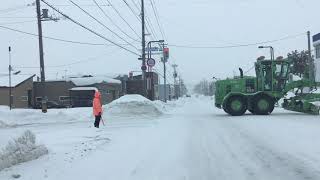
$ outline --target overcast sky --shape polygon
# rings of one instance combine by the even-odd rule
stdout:
[[[278,39],[306,32],[310,30],[313,35],[320,32],[319,14],[320,0],[271,0],[267,1],[249,0],[155,0],[166,40],[169,45],[198,46],[227,46],[241,44],[247,44]],[[73,44],[44,39],[45,61],[47,77],[51,79],[60,78],[66,73],[69,75],[78,73],[91,74],[118,73],[124,73],[140,70],[140,63],[137,56],[113,46],[97,46]],[[237,48],[221,49],[212,49],[208,48],[196,49],[170,47],[170,64],[178,64],[179,72],[187,83],[193,83],[204,78],[208,79],[214,76],[221,78],[232,76],[238,72],[237,68],[242,66],[244,70],[250,69],[258,56],[262,55],[269,57],[269,51],[259,49],[255,46]],[[12,46],[13,64],[16,70],[21,70],[25,74],[34,73],[39,74],[39,55],[37,38],[31,36],[10,31],[0,28],[0,57],[1,61],[0,72],[6,72],[8,65],[8,45]],[[0,11],[0,25],[33,33],[37,33],[35,6],[20,8],[34,1],[30,0],[2,0]],[[67,20],[62,19],[57,22],[43,22],[43,35],[51,37],[75,41],[94,43],[109,43]],[[66,14],[106,37],[120,44],[127,44],[118,38],[105,28],[97,23],[66,0],[47,0]],[[118,30],[102,13],[94,4],[93,0],[73,0],[110,28],[116,32],[127,41],[133,44],[137,49],[141,49],[140,43],[129,38]],[[295,38],[264,45],[274,45],[276,56],[285,56],[289,52],[296,49],[302,50],[307,48],[307,35],[302,35]],[[139,34],[141,33],[139,22],[122,0],[110,0],[135,31]],[[109,14],[115,23],[133,39],[139,39],[135,34],[115,12],[110,6],[101,6]],[[156,32],[152,38],[162,39],[161,35],[152,11],[150,0],[145,0],[147,15]],[[108,4],[106,0],[95,0],[101,5]],[[137,11],[131,0],[127,0],[131,7]],[[158,63],[156,69],[162,72],[162,65]],[[125,47],[137,52],[139,51],[130,46]],[[50,9],[51,14],[59,16]],[[19,7],[15,12],[10,9]],[[18,24],[10,24],[16,22],[26,22]],[[168,70],[171,76],[172,68]],[[36,67],[26,69],[24,67]],[[139,0],[134,0],[137,4]]]

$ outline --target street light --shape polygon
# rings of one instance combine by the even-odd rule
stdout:
[[[17,75],[21,73],[21,71],[19,71],[13,72],[12,63],[12,57],[11,53],[12,49],[10,45],[8,48],[9,58],[9,68],[8,66],[9,74],[8,73],[9,81],[9,104],[10,110],[12,110],[13,104],[12,86],[12,72],[13,74],[13,75]]]
[[[148,59],[152,58],[151,57],[151,44],[154,43],[164,43],[164,40],[159,40],[157,41],[149,41],[147,46],[148,48]]]
[[[151,47],[153,42],[154,43],[164,44],[165,41],[163,40],[160,40],[156,41],[149,41],[147,47],[148,47],[148,51],[147,55],[148,57],[147,61],[148,60],[152,58]],[[164,62],[164,74],[165,72],[164,77],[165,80],[163,81],[166,82],[166,73],[165,60]],[[147,98],[149,94],[149,90],[148,92],[145,88],[144,91],[147,92]],[[166,89],[165,87],[164,93],[165,95],[166,96]],[[166,101],[166,97],[165,98],[165,102]],[[143,83],[146,84],[146,82]],[[145,85],[144,87],[146,87]]]
[[[260,46],[258,47],[259,49],[270,48],[271,60],[274,61],[274,56],[275,58],[274,53],[274,48],[271,46]]]

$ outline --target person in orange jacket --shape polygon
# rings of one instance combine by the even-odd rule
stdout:
[[[101,93],[99,91],[95,91],[95,93],[93,101],[93,113],[95,117],[94,127],[99,128],[99,126],[102,114],[102,110],[101,97]]]

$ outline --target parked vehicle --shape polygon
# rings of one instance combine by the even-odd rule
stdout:
[[[56,109],[67,108],[67,106],[60,104],[54,101],[47,101],[47,108],[50,109]],[[43,103],[40,102],[36,103],[36,107],[34,108],[38,109],[42,109],[42,104]]]

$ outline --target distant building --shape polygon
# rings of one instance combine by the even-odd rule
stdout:
[[[71,99],[70,98],[69,89],[70,89],[76,86],[73,82],[69,81],[66,81],[61,80],[57,81],[46,81],[44,84],[40,82],[34,82],[33,88],[34,86],[33,101],[34,102],[33,107],[35,108],[40,106],[42,99],[43,96],[47,97],[47,101],[52,101],[61,105],[68,106],[70,106]]]
[[[158,74],[153,72],[147,72],[146,75],[147,80],[146,84],[146,88],[148,93],[148,97],[147,98],[151,100],[157,100],[158,94],[158,83],[159,77],[158,79]],[[136,75],[138,76],[133,76],[128,79],[126,83],[126,94],[139,94],[144,96],[145,92],[144,94],[143,86],[142,75]]]
[[[120,97],[121,91],[121,81],[109,77],[103,76],[93,76],[89,75],[87,76],[82,76],[76,77],[76,76],[69,78],[65,80],[47,81],[44,84],[44,88],[42,82],[34,82],[34,107],[37,107],[41,101],[43,96],[47,97],[47,101],[52,101],[61,105],[67,106],[78,107],[83,107],[92,106],[93,95],[95,89],[99,90],[102,96],[102,104],[107,104]]]
[[[33,79],[35,75],[29,76],[31,75],[12,75],[11,81],[12,81],[11,85],[12,93],[12,107],[15,108],[28,108],[32,107],[33,100],[32,96],[33,92]],[[9,105],[9,101],[10,103],[9,96],[9,88],[10,90],[9,81],[9,76],[2,75],[1,77],[0,75],[0,105],[10,106]]]
[[[173,86],[169,84],[166,85],[166,97],[165,94],[165,90],[164,86],[165,88],[164,84],[160,84],[156,87],[158,87],[158,93],[159,91],[157,99],[163,101],[165,101],[165,96],[167,100],[171,100],[173,98],[174,94]]]
[[[320,82],[320,33],[313,36],[313,44],[315,48],[315,58],[316,74],[316,81],[319,82]]]
[[[71,103],[72,107],[89,107],[93,105],[93,101],[92,101],[96,90],[98,90],[97,88],[93,87],[74,87],[76,88],[72,88],[69,90],[71,99]]]
[[[98,89],[102,96],[102,103],[105,104],[112,102],[114,100],[119,98],[121,93],[121,81],[105,76],[84,76],[80,77],[70,78],[69,80],[75,84],[75,87],[93,87]]]

